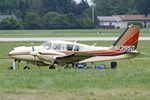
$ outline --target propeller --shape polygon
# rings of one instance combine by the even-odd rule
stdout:
[[[34,44],[32,41],[32,51],[35,51]]]
[[[35,47],[34,46],[34,42],[32,42],[32,52],[30,53],[33,57],[34,55],[34,59],[36,56]]]
[[[96,41],[92,46],[94,46],[98,43]]]
[[[142,52],[140,52],[140,56],[146,57],[150,57],[150,54]]]

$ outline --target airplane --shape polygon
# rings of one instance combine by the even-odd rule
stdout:
[[[90,45],[82,44],[75,42],[64,41],[58,40],[54,41],[52,40],[44,42],[43,44],[39,46],[35,46],[33,45],[28,47],[24,46],[14,48],[12,51],[10,51],[8,55],[16,62],[16,61],[20,62],[21,61],[26,61],[27,63],[26,67],[25,65],[24,68],[25,69],[30,69],[29,65],[28,67],[28,62],[29,63],[39,66],[49,66],[49,69],[53,69],[55,68],[55,64],[64,65],[65,63],[66,67],[70,64],[72,64],[73,67],[76,64],[81,64],[98,62],[105,61],[111,61],[111,68],[116,68],[117,66],[117,62],[114,62],[117,60],[134,58],[141,53],[137,51],[137,47],[140,30],[140,28],[139,27],[134,25],[130,25],[118,38],[113,44],[113,45],[109,47],[105,47],[95,46],[95,44],[91,46]]]

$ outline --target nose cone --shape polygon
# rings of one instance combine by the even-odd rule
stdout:
[[[17,56],[19,52],[17,50],[13,50],[8,53],[8,54],[11,58],[15,58],[15,56]]]
[[[15,54],[14,51],[14,50],[10,51],[8,54],[10,57]]]

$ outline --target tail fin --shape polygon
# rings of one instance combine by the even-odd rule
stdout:
[[[138,41],[140,30],[140,28],[139,27],[134,25],[132,25],[128,26],[128,27],[121,35],[115,42],[113,45],[113,48],[114,46],[116,50],[121,50],[130,51],[134,51],[137,47]]]

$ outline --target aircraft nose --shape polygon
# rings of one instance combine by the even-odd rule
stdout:
[[[12,51],[11,51],[7,54],[10,56],[12,56]]]
[[[13,50],[9,52],[8,55],[11,56],[15,55],[15,51]]]

